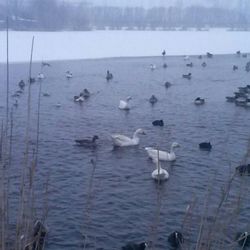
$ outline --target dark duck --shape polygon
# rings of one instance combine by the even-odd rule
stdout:
[[[96,146],[96,140],[100,138],[96,135],[94,135],[92,139],[79,139],[75,140],[76,144],[79,146],[91,147]]]

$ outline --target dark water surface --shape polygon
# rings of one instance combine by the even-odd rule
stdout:
[[[249,84],[249,75],[243,68],[247,60],[233,56],[216,56],[212,59],[205,59],[208,65],[205,69],[200,66],[203,60],[190,57],[194,64],[192,69],[186,67],[182,57],[166,57],[168,68],[162,69],[163,58],[131,58],[53,62],[51,67],[44,68],[45,78],[42,82],[42,92],[51,93],[50,97],[41,96],[40,146],[39,163],[36,174],[37,196],[37,207],[42,208],[41,201],[47,178],[49,177],[49,214],[46,222],[49,228],[49,234],[46,250],[64,249],[83,249],[83,234],[88,236],[86,249],[95,249],[116,250],[129,241],[155,240],[157,249],[170,249],[166,237],[174,230],[182,230],[189,237],[187,241],[190,247],[196,242],[201,218],[204,213],[204,204],[209,188],[211,196],[208,206],[211,214],[218,205],[221,195],[221,188],[237,165],[243,160],[250,135],[250,110],[225,102],[225,96],[231,95],[240,86]],[[20,105],[14,109],[14,130],[13,164],[11,174],[11,195],[13,212],[17,209],[18,184],[20,180],[21,167],[25,145],[24,139],[27,114],[27,86],[25,92],[18,100]],[[182,146],[177,151],[177,160],[172,163],[162,163],[163,167],[169,171],[170,177],[167,182],[158,187],[151,178],[151,173],[156,166],[148,159],[144,146],[157,146],[167,151],[174,140]],[[231,194],[235,198],[242,187],[242,202],[239,216],[235,216],[225,208],[226,212],[235,219],[223,237],[230,243],[238,230],[249,230],[249,220],[250,206],[248,194],[250,181],[247,177],[236,177]],[[131,136],[137,128],[143,128],[147,134],[141,137],[140,146],[113,150],[110,134],[117,133]],[[18,89],[17,85],[21,78],[27,80],[28,64],[14,64],[10,66],[11,92]],[[39,84],[35,82],[32,86],[32,111],[31,140],[35,142],[37,100]],[[97,149],[76,147],[73,140],[90,137],[96,134],[100,138]],[[94,94],[84,104],[73,103],[73,96],[78,94],[85,88]],[[119,100],[132,95],[130,112],[125,112],[118,109]],[[0,107],[5,105],[4,92],[5,66],[1,65],[1,79]],[[211,152],[200,151],[198,145],[201,141],[210,141],[214,147]],[[186,209],[195,200],[196,205],[193,211],[194,215],[187,224],[185,219]],[[204,106],[194,106],[193,101],[197,96],[203,97],[207,100]],[[164,119],[165,127],[153,127],[151,122],[156,119]],[[114,80],[106,83],[105,76],[107,68],[114,74]],[[153,93],[160,101],[153,106],[149,105],[148,100]],[[40,70],[40,64],[34,63],[32,75],[36,76]],[[64,76],[67,70],[72,70],[74,77],[68,81]],[[192,80],[181,79],[182,74],[192,72],[193,76]],[[151,62],[159,66],[153,72],[149,68]],[[170,81],[173,85],[165,90],[164,81]],[[239,65],[239,70],[234,73],[232,69],[233,64]],[[4,117],[5,111],[3,106],[0,110],[0,118]],[[95,159],[96,165],[94,172],[90,159]],[[56,107],[57,102],[61,102],[61,108]],[[232,199],[231,208],[235,206]],[[13,104],[15,98],[10,98]],[[93,173],[92,186],[90,182]]]

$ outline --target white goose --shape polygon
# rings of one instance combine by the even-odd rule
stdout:
[[[172,143],[170,152],[164,151],[159,150],[159,160],[166,161],[174,161],[176,158],[175,151],[174,153],[174,148],[179,147],[181,146],[177,143],[175,142],[173,143]],[[157,149],[155,149],[151,147],[146,147],[145,149],[147,152],[150,158],[154,160],[152,161],[157,161],[158,154],[157,153]]]
[[[119,109],[124,110],[129,110],[130,109],[129,105],[129,101],[133,98],[130,96],[129,95],[126,99],[126,101],[122,100],[120,100],[119,107]]]
[[[169,178],[169,174],[166,169],[161,168],[161,166],[160,162],[156,159],[154,162],[156,163],[156,168],[152,173],[152,178],[158,181],[167,180]]]
[[[119,134],[112,134],[111,136],[114,146],[124,147],[125,146],[134,146],[139,144],[140,140],[138,136],[140,134],[145,134],[144,130],[140,128],[135,131],[132,138],[130,138],[126,136]]]

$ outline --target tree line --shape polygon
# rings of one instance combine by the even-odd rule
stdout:
[[[243,10],[237,9],[226,9],[215,7],[192,6],[184,8],[177,7],[156,7],[148,9],[141,7],[130,7],[92,6],[86,2],[75,4],[67,2],[58,2],[55,0],[35,0],[20,4],[18,0],[12,0],[8,7],[0,3],[0,28],[4,29],[6,25],[4,21],[8,12],[10,29],[19,30],[42,30],[46,31],[61,30],[80,30],[103,29],[107,27],[111,29],[120,29],[124,28],[131,29],[155,29],[160,27],[164,29],[170,29],[178,27],[185,29],[191,27],[199,28],[210,27],[225,27],[246,29],[250,28],[250,13],[247,9]]]

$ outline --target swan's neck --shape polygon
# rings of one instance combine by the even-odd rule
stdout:
[[[133,139],[138,139],[139,137],[138,136],[138,132],[136,131],[133,135]]]
[[[172,146],[171,145],[170,154],[174,154],[174,147]]]

